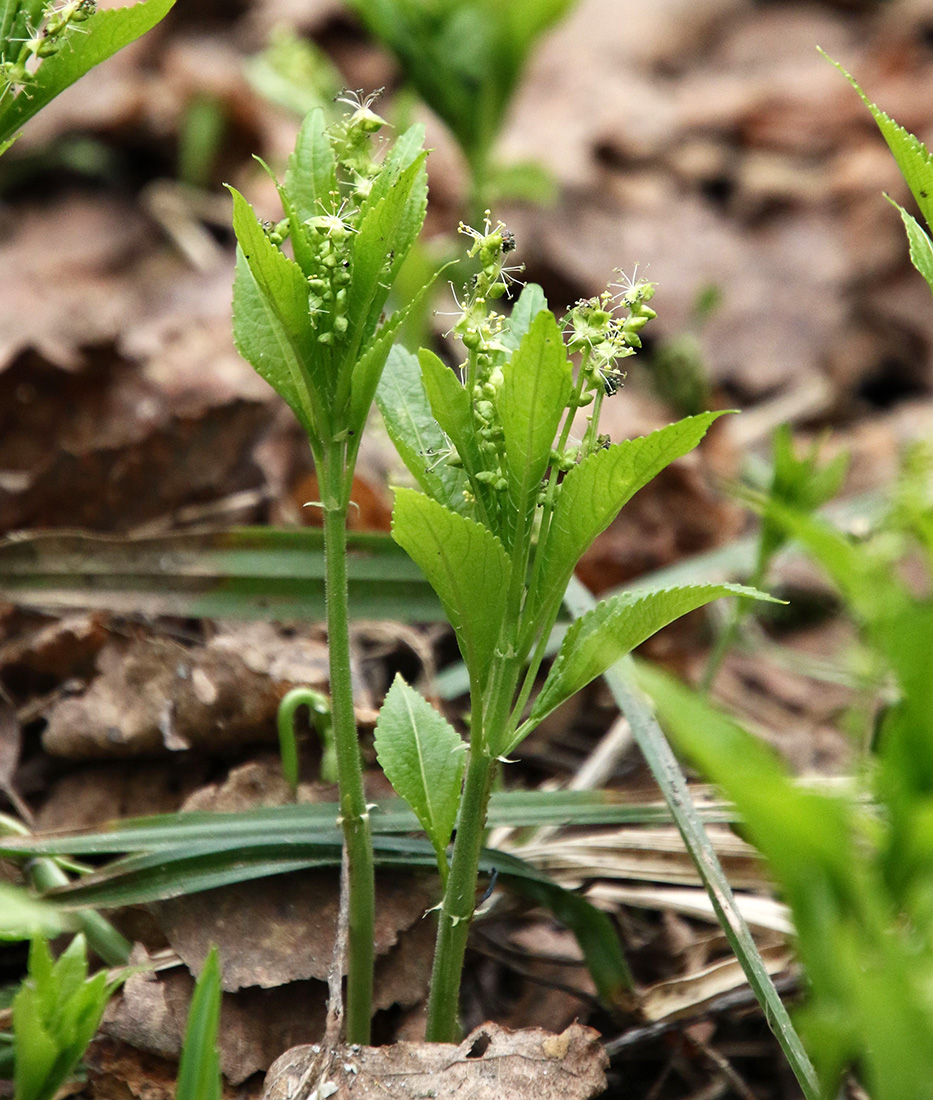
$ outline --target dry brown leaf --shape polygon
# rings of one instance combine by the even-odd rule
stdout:
[[[304,1047],[286,1052],[269,1070],[263,1100],[307,1100],[311,1097],[350,1100],[429,1097],[440,1100],[587,1100],[604,1092],[607,1057],[594,1030],[574,1023],[558,1036],[536,1028],[512,1032],[488,1022],[470,1033],[460,1045],[402,1042],[387,1047],[341,1047],[329,1052],[316,1047]]]
[[[177,1066],[174,1062],[135,1048],[118,1040],[98,1037],[91,1044],[84,1059],[88,1069],[88,1077],[94,1100],[174,1100],[176,1089]]]
[[[235,1085],[257,1072],[266,1069],[283,1048],[318,1038],[324,1031],[326,986],[314,981],[305,981],[267,990],[255,988],[223,995],[218,1042],[224,1076]],[[181,969],[158,976],[134,975],[107,1009],[102,1026],[103,1033],[146,1051],[176,1059],[180,1052],[194,981],[186,970]]]
[[[20,699],[47,691],[51,685],[76,678],[83,679],[93,674],[96,657],[109,638],[108,616],[102,613],[68,615],[50,622],[44,618],[35,623],[20,623],[19,628],[0,648],[0,666],[3,670],[4,680]]]
[[[52,708],[42,744],[50,754],[72,758],[119,757],[192,749],[220,751],[244,744],[272,742],[277,738],[275,715],[283,692],[297,683],[321,688],[326,682],[326,650],[322,644],[303,637],[284,637],[270,624],[258,624],[222,630],[204,646],[188,648],[162,637],[112,641],[98,657],[99,674],[83,696],[61,700]]]
[[[158,903],[154,910],[171,946],[195,973],[200,971],[212,943],[220,949],[223,989],[230,991],[253,986],[269,988],[308,978],[325,980],[331,966],[337,922],[339,886],[337,872],[310,871],[267,878],[258,890],[256,882],[241,883]],[[396,875],[379,878],[374,943],[376,954],[383,954],[397,943],[401,933],[417,924],[436,900],[436,890],[430,878]],[[378,999],[386,1005],[394,1003],[391,989],[382,988]],[[430,957],[430,941],[422,945]],[[406,993],[407,1004],[417,1000]]]
[[[726,993],[747,984],[747,979],[739,961],[732,956],[691,974],[657,983],[641,992],[640,1008],[646,1020],[654,1022],[699,1014],[707,1004]],[[761,953],[764,964],[769,974],[774,975],[787,970],[794,962],[793,952],[785,945],[763,947]]]
[[[147,761],[143,767],[135,760],[111,761],[72,768],[50,782],[37,815],[37,825],[40,830],[71,830],[96,827],[119,818],[178,812],[187,796],[205,782],[209,762],[188,759],[182,770],[171,761]]]

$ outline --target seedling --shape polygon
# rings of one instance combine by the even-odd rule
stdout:
[[[104,970],[89,978],[85,941],[79,934],[57,960],[53,961],[48,945],[42,937],[33,938],[29,954],[28,975],[14,998],[12,1008],[14,1043],[14,1079],[16,1100],[51,1100],[74,1071],[96,1031],[105,1007],[119,983],[110,981]]]

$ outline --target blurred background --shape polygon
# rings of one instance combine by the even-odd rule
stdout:
[[[299,521],[308,462],[277,400],[233,351],[228,322],[233,245],[224,181],[236,185],[269,217],[278,215],[273,187],[252,153],[281,171],[303,111],[344,89],[386,90],[378,109],[399,126],[421,119],[428,131],[432,241],[421,262],[456,254],[456,223],[480,218],[486,205],[515,232],[526,279],[542,283],[554,309],[603,290],[615,267],[657,282],[657,312],[624,398],[608,406],[614,438],[700,403],[746,409],[722,434],[740,454],[763,443],[779,422],[810,430],[829,425],[854,452],[850,488],[866,488],[891,474],[897,438],[929,428],[931,302],[926,287],[909,266],[900,219],[881,192],[905,201],[906,190],[873,122],[844,78],[816,52],[819,45],[858,78],[869,96],[922,139],[933,123],[933,5],[916,0],[876,3],[754,3],[749,0],[588,0],[544,4],[546,26],[512,53],[492,18],[480,15],[476,33],[455,27],[424,62],[405,55],[406,28],[380,26],[392,4],[328,0],[181,0],[162,25],[78,83],[34,120],[0,166],[0,530],[59,525],[134,532],[204,519]],[[428,343],[444,330],[450,294],[444,289],[407,338]],[[389,452],[369,456],[370,473],[393,464]],[[385,501],[377,499],[367,524],[385,524]]]

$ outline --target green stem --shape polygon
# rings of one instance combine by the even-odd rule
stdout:
[[[748,612],[751,601],[738,597],[735,601],[730,617],[723,629],[719,632],[701,678],[698,690],[705,695],[709,693],[726,655],[733,644],[742,621]],[[763,582],[768,563],[759,553],[758,563],[747,583],[750,587],[760,588]]]
[[[125,966],[129,962],[132,944],[124,938],[110,922],[95,910],[81,909],[75,914],[76,920],[90,947],[109,967]],[[34,885],[42,892],[69,884],[71,880],[53,859],[41,858],[30,863],[29,876]]]
[[[347,982],[346,1037],[348,1043],[368,1044],[370,1035],[374,952],[374,868],[369,813],[363,788],[361,759],[354,716],[349,636],[346,556],[347,482],[343,450],[337,445],[328,449],[323,480],[325,575],[328,642],[333,732],[336,751],[340,812],[349,869],[348,974]]]
[[[487,809],[497,761],[480,751],[471,751],[448,880],[440,910],[437,940],[428,1002],[426,1040],[430,1042],[460,1042],[460,1032],[458,1016],[460,983],[466,946],[474,910],[479,859],[484,837]],[[480,739],[473,737],[474,744]]]

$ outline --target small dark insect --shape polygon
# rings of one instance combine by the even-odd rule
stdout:
[[[621,383],[621,379],[619,375],[613,374],[608,374],[603,377],[603,383],[606,396],[611,397],[616,393]]]
[[[919,193],[921,197],[926,198],[928,197],[928,193],[926,191],[922,190]]]
[[[507,254],[515,250],[517,246],[514,232],[505,228],[502,232],[502,253]]]

